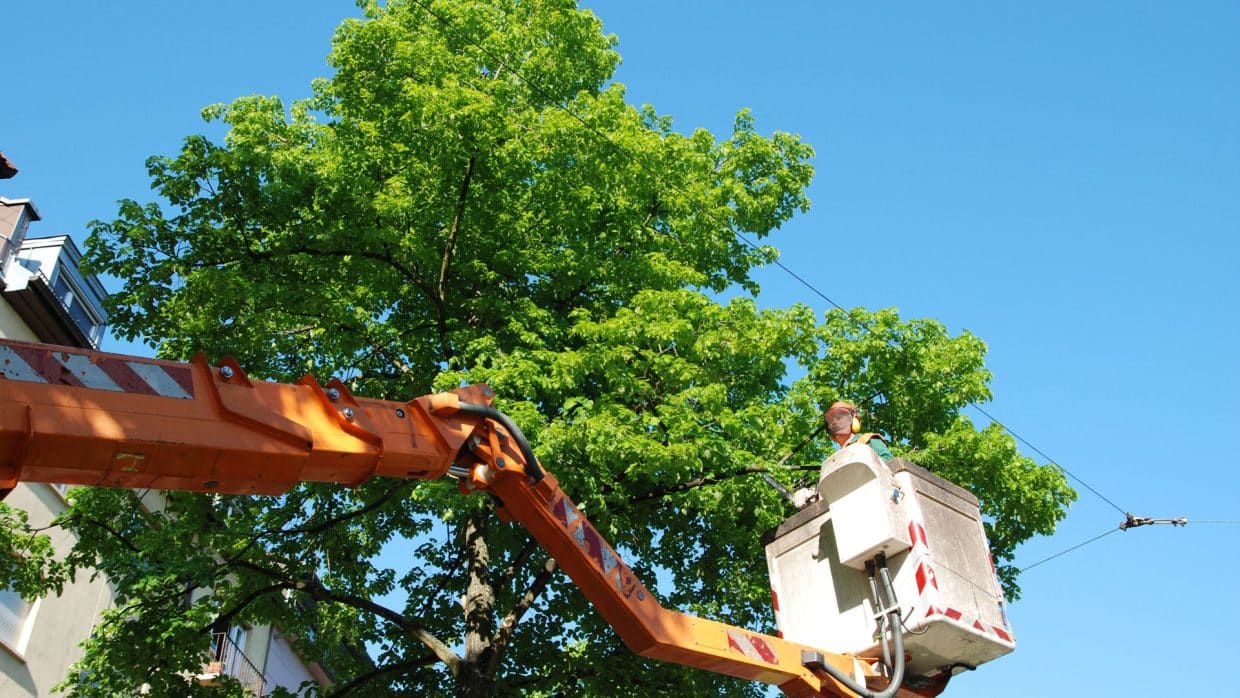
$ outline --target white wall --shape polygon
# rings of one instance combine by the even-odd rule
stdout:
[[[88,637],[102,610],[113,605],[114,593],[102,577],[91,581],[89,572],[83,570],[61,595],[42,598],[26,621],[29,635],[24,648],[0,644],[0,697],[52,696],[51,687],[63,680],[73,663],[81,657],[82,651],[79,644]],[[6,498],[5,503],[26,510],[31,525],[43,527],[66,507],[64,500],[49,484],[21,484]],[[60,556],[73,546],[73,535],[56,527],[48,531]]]
[[[267,683],[266,687],[268,691],[279,686],[295,692],[301,683],[308,681],[313,681],[314,678],[307,667],[295,653],[287,641],[280,632],[276,631],[272,635],[272,640],[268,648],[265,675]]]
[[[72,664],[81,657],[80,643],[88,637],[102,610],[112,605],[114,595],[107,582],[100,578],[90,581],[88,572],[80,572],[77,579],[67,585],[60,596],[42,598],[26,621],[28,637],[22,648],[0,644],[0,697],[52,696],[51,687],[63,680]],[[18,484],[4,503],[27,511],[32,526],[45,526],[68,506],[62,496],[48,484]],[[0,298],[0,337],[25,341],[39,341],[37,337],[6,301]],[[48,531],[60,557],[73,547],[73,535],[56,527]]]

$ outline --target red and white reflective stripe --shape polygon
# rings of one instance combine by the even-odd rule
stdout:
[[[912,547],[910,551],[910,556],[915,562],[915,579],[920,600],[931,610],[937,605],[939,588],[933,564],[933,560],[924,526],[916,519],[911,519],[908,526]]]
[[[105,357],[93,358],[87,355],[59,350],[49,350],[17,345],[0,345],[0,375],[7,379],[27,382],[57,384],[116,392],[133,393],[179,399],[193,399],[195,394],[191,369],[187,366],[166,366],[152,363]]]
[[[1008,643],[1012,643],[1013,639],[1010,633],[1005,628],[984,623],[972,616],[968,616],[953,608],[937,608],[932,606],[928,610],[925,617],[929,618],[936,615],[941,615],[952,620],[972,627],[976,630],[985,634],[991,634]]]
[[[754,661],[761,661],[771,664],[778,664],[777,656],[770,646],[762,637],[750,635],[734,628],[727,631],[729,642],[729,646]]]
[[[777,592],[773,588],[771,592],[773,608],[775,614],[777,626],[782,627],[783,621]],[[778,637],[783,638],[783,633],[781,628],[776,633]]]
[[[909,524],[909,534],[914,548],[920,547],[925,548],[928,552],[928,541],[924,527],[919,521],[913,520]]]
[[[919,595],[924,594],[928,588],[932,588],[935,592],[939,589],[933,567],[923,560],[918,562],[915,578]]]
[[[1011,634],[1004,628],[983,623],[979,620],[950,607],[939,607],[939,589],[933,565],[933,559],[924,527],[918,520],[914,519],[909,522],[909,532],[913,545],[910,554],[916,561],[915,579],[920,603],[926,608],[925,617],[929,618],[936,615],[941,615],[951,620],[971,626],[976,630],[985,634],[989,634],[1009,643],[1013,642]],[[993,560],[991,558],[991,568],[994,572]]]

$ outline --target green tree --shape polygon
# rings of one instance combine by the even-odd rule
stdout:
[[[399,400],[468,382],[489,382],[568,492],[670,606],[770,631],[769,593],[758,536],[790,512],[755,476],[816,427],[823,408],[834,399],[870,400],[870,424],[893,435],[896,449],[974,488],[986,504],[996,556],[1002,564],[1022,539],[1050,532],[1073,495],[1056,471],[1022,458],[1004,433],[974,429],[959,413],[964,404],[988,399],[983,343],[968,334],[951,338],[937,322],[900,320],[893,311],[832,312],[819,319],[806,306],[762,310],[749,295],[717,301],[730,288],[757,293],[749,271],[775,258],[774,248],[745,245],[736,233],[762,239],[806,206],[812,150],[790,134],[761,135],[745,111],[724,140],[700,130],[685,136],[651,108],[633,108],[611,76],[619,58],[596,18],[570,0],[394,0],[364,4],[366,19],[344,21],[333,39],[332,75],[288,108],[276,98],[248,97],[204,111],[225,127],[222,142],[191,135],[178,155],[148,161],[158,202],[122,201],[116,220],[95,223],[87,248],[92,265],[126,283],[109,301],[115,331],[156,339],[162,357],[232,354],[255,375],[290,381],[305,372],[344,375],[358,394]],[[275,623],[339,678],[325,695],[639,694],[758,695],[756,687],[711,674],[647,662],[629,654],[522,529],[498,522],[488,499],[461,497],[449,483],[373,481],[356,488],[306,484],[281,497],[249,498],[163,493],[161,507],[138,507],[136,492],[78,489],[61,524],[76,529],[80,542],[63,566],[98,569],[117,586],[119,605],[101,624],[67,689],[78,695],[115,695],[147,682],[156,695],[216,695],[239,688],[188,686],[182,676],[199,668],[211,628],[230,622]],[[380,559],[396,540],[418,546],[414,558],[393,564]],[[825,455],[815,443],[803,462]]]

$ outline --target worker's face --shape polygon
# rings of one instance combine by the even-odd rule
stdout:
[[[845,410],[835,410],[827,413],[826,417],[826,421],[829,433],[833,436],[839,436],[851,434],[851,429],[853,414]]]

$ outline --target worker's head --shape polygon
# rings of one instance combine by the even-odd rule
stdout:
[[[847,402],[837,401],[830,406],[825,415],[825,422],[832,439],[841,445],[847,442],[851,435],[860,431],[861,425],[857,415],[856,408]]]

